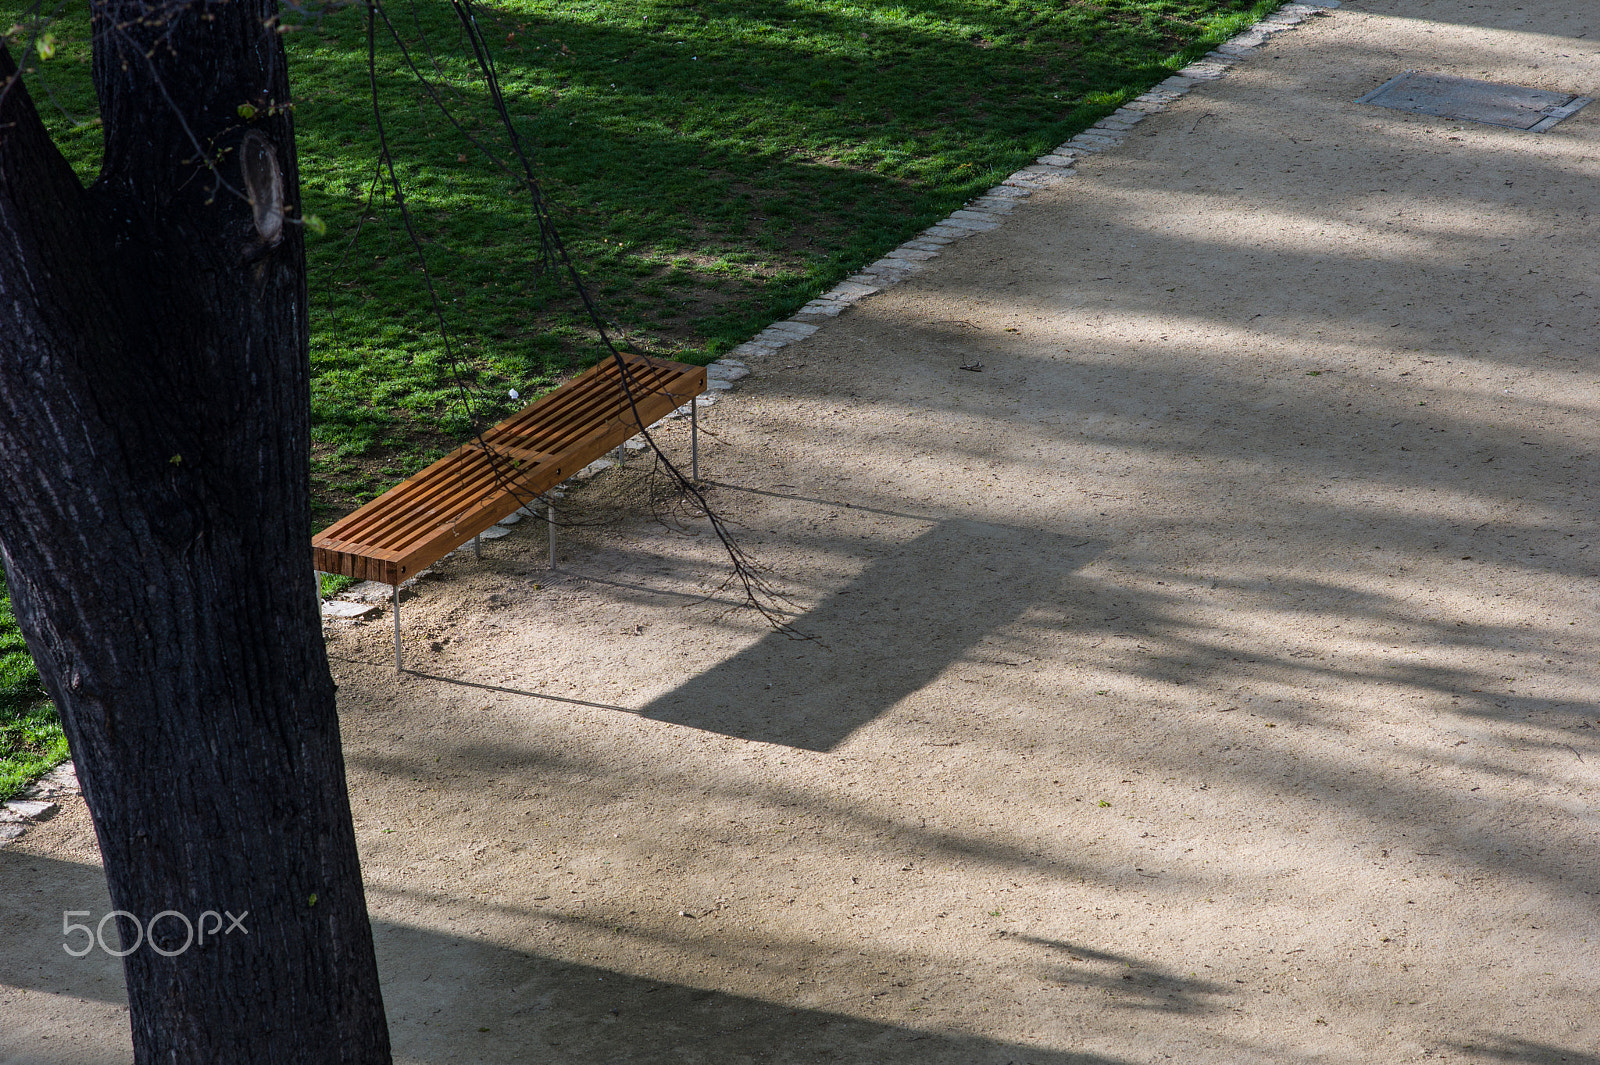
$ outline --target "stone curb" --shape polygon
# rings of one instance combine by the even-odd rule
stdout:
[[[1078,174],[1075,166],[1081,157],[1119,148],[1130,131],[1149,116],[1169,110],[1172,104],[1199,86],[1224,78],[1232,67],[1257,52],[1277,34],[1294,28],[1314,14],[1341,6],[1343,0],[1299,0],[1283,6],[1071,139],[1014,174],[800,308],[790,319],[775,322],[707,367],[708,391],[694,400],[695,407],[708,408],[751,372],[745,359],[766,357],[817,332],[822,323],[837,316],[856,303],[922,271],[952,243],[999,227],[1020,202],[1038,190],[1053,187]],[[381,604],[355,586],[324,604],[324,620],[357,621],[381,609]],[[562,486],[581,483],[618,463],[609,456],[589,465]],[[672,419],[687,418],[692,408],[686,404],[665,417]],[[646,447],[641,435],[623,445],[631,451]],[[401,587],[403,592],[429,572],[424,571]],[[505,535],[508,530],[492,528],[485,538]],[[379,585],[384,601],[390,594],[389,586]]]
[[[1233,66],[1258,52],[1274,35],[1295,28],[1313,14],[1342,7],[1342,0],[1300,0],[1287,4],[1047,154],[860,271],[803,306],[792,318],[774,323],[724,357],[707,366],[709,391],[694,401],[702,409],[716,404],[718,395],[751,373],[743,358],[767,356],[818,331],[820,320],[836,317],[853,304],[919,272],[947,246],[976,233],[997,229],[1018,204],[1035,190],[1052,187],[1077,174],[1075,164],[1082,154],[1106,151],[1120,146],[1130,130],[1151,114],[1163,112],[1196,87],[1225,77]],[[67,762],[42,779],[18,801],[7,802],[0,810],[0,848],[24,834],[28,825],[55,812],[56,803],[43,801],[56,794],[79,794],[72,763]],[[323,604],[324,619],[355,621],[383,609],[376,596],[359,584]],[[581,483],[618,463],[608,457],[591,464],[563,485]],[[687,417],[691,408],[686,404],[667,416],[668,420]],[[633,437],[623,447],[637,451],[645,446],[642,437]],[[71,787],[46,784],[63,771]],[[484,534],[487,539],[506,535],[510,530],[497,527]],[[429,573],[425,570],[401,586],[404,592]],[[392,593],[387,585],[378,585],[384,600]],[[520,511],[501,524],[511,525],[523,515]]]
[[[1052,187],[1075,175],[1075,163],[1084,155],[1111,150],[1122,144],[1128,132],[1150,115],[1164,111],[1196,87],[1223,78],[1234,65],[1253,55],[1276,34],[1295,28],[1316,12],[1341,7],[1341,0],[1300,0],[1283,6],[1182,70],[1021,170],[843,282],[803,306],[791,319],[775,323],[732,351],[734,358],[711,364],[712,368],[728,362],[743,366],[739,359],[765,357],[814,332],[820,322],[836,317],[853,304],[920,271],[952,242],[999,227],[1019,202],[1039,189]],[[685,407],[674,416],[687,414]]]
[[[800,308],[790,319],[776,322],[707,367],[709,391],[694,402],[702,408],[715,404],[720,394],[751,373],[745,359],[766,357],[815,333],[823,322],[836,317],[859,301],[920,272],[954,242],[998,228],[1021,201],[1040,189],[1053,187],[1076,175],[1075,165],[1082,156],[1120,147],[1128,133],[1152,114],[1163,112],[1196,87],[1226,76],[1229,70],[1279,33],[1294,28],[1318,11],[1341,7],[1341,0],[1303,0],[1290,2],[1078,135],[1003,181]],[[582,480],[615,463],[605,458],[573,479]],[[685,404],[667,418],[687,418],[690,408]],[[626,446],[644,446],[638,436]]]
[[[43,776],[17,798],[0,804],[0,848],[23,836],[33,824],[47,819],[58,811],[60,798],[81,793],[73,763],[68,760]]]

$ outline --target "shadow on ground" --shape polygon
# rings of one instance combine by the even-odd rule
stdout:
[[[795,628],[811,639],[797,640],[775,632],[642,708],[642,716],[741,738],[820,751],[829,750],[902,699],[926,686],[986,635],[1015,621],[1031,606],[1059,599],[1064,581],[1100,553],[1104,545],[1089,537],[1006,527],[973,521],[946,520],[867,565],[852,582],[794,621]],[[806,677],[803,688],[784,678]]]
[[[388,924],[377,928],[380,966],[391,974],[384,987],[399,1059],[431,1062],[459,1062],[463,1044],[471,1044],[476,1062],[524,1062],[546,1058],[577,1063],[788,1062],[883,1062],[1087,1065],[1124,1059],[1049,1051],[957,1033],[915,1030],[826,1010],[802,1008],[555,960],[426,930]]]
[[[1055,1052],[958,1033],[910,1029],[823,1009],[798,1008],[546,957],[453,934],[380,921],[373,926],[397,1061],[418,1063],[563,1061],[568,1063],[743,1062],[889,1061],[1053,1065],[1107,1065],[1124,1059]],[[59,910],[89,908],[93,922],[108,908],[101,870],[93,865],[0,851],[0,926],[6,930],[0,988],[46,993],[58,998],[50,1031],[73,1060],[115,1060],[128,1039],[124,1028],[112,1032],[99,1009],[78,1028],[70,1018],[75,1002],[122,1005],[125,1001],[119,962],[98,950],[78,959],[63,952]],[[31,1047],[12,1043],[41,1035],[8,1023],[0,1038],[0,1061],[68,1061],[41,1041]]]

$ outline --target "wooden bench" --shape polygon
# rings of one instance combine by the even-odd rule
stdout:
[[[607,359],[331,525],[313,539],[314,566],[319,571],[385,583],[394,587],[396,667],[400,671],[399,585],[623,443],[627,439],[686,404],[690,405],[694,477],[698,478],[697,431],[694,398],[707,390],[706,369],[638,355],[624,355],[631,406],[616,359]],[[547,500],[552,562],[554,568],[554,510]]]

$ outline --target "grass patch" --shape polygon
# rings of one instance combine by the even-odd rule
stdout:
[[[4,579],[0,577],[0,802],[11,798],[39,776],[68,757],[67,743],[55,711],[45,694],[38,673],[17,627]]]
[[[516,127],[533,154],[565,239],[617,336],[636,349],[705,363],[1121,104],[1276,5],[1252,0],[1077,0],[1047,5],[1009,0],[915,0],[867,5],[848,0],[509,0],[482,11]],[[339,9],[288,34],[305,206],[328,226],[310,245],[315,492],[328,517],[378,493],[458,440],[468,428],[412,252],[389,204],[368,202],[377,160],[360,8]],[[397,159],[459,347],[466,383],[490,419],[513,409],[507,390],[533,395],[601,356],[580,306],[567,286],[537,274],[538,249],[524,196],[443,119],[389,42],[380,45],[380,93]],[[53,59],[31,57],[33,84],[75,166],[92,175],[100,146],[87,79],[86,20],[75,16],[53,24]],[[393,8],[408,46],[470,132],[505,151],[446,4]]]
[[[516,128],[531,152],[564,238],[616,336],[634,349],[702,363],[729,349],[1278,6],[1273,0],[906,0],[869,5],[847,0],[505,0],[482,11]],[[327,226],[310,240],[313,486],[321,522],[377,494],[457,443],[469,427],[412,252],[390,204],[369,199],[377,163],[361,9],[347,6],[288,33],[304,208]],[[540,253],[524,195],[446,122],[387,42],[380,44],[380,93],[394,151],[458,348],[465,383],[485,417],[493,420],[602,355],[573,291],[537,268]],[[59,143],[86,181],[95,175],[101,146],[89,70],[87,15],[74,8],[48,27],[49,48],[21,52],[31,34],[19,26],[7,38]],[[0,793],[64,755],[64,744],[6,608],[0,640]],[[466,128],[504,156],[506,147],[444,3],[393,9],[406,42]],[[0,0],[0,29],[25,19],[25,8]]]
[[[331,599],[358,582],[355,579],[346,575],[322,573],[319,577],[319,593],[322,600]]]

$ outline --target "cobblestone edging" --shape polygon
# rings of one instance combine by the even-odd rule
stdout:
[[[921,271],[948,246],[971,235],[998,228],[1017,205],[1038,190],[1060,184],[1076,174],[1075,163],[1084,155],[1116,148],[1145,117],[1162,112],[1201,83],[1223,78],[1231,67],[1254,54],[1275,35],[1294,28],[1313,15],[1341,6],[1341,0],[1304,0],[1286,5],[1081,133],[1024,168],[803,307],[790,319],[776,322],[711,366],[713,375],[723,366],[728,384],[749,372],[744,359],[765,357],[817,331],[819,323],[837,315],[856,302]]]
[[[1340,7],[1342,0],[1303,0],[1288,4],[1045,155],[809,303],[789,319],[775,323],[707,367],[709,391],[694,401],[702,408],[716,403],[719,395],[751,372],[745,359],[765,357],[816,332],[822,322],[864,298],[920,272],[948,246],[971,235],[998,228],[1017,205],[1038,190],[1060,184],[1076,174],[1075,164],[1082,155],[1114,149],[1147,116],[1162,112],[1200,84],[1224,77],[1232,66],[1255,54],[1273,35],[1292,29],[1316,13]],[[42,778],[23,795],[0,806],[0,847],[23,835],[31,824],[57,812],[57,797],[80,794],[73,764],[69,761]],[[324,618],[352,621],[379,611],[391,591],[387,586],[358,585],[324,606]],[[616,463],[610,457],[592,464],[566,483],[584,481]],[[508,534],[509,530],[498,526],[484,535],[490,539]],[[638,436],[623,446],[634,451],[646,446]],[[505,527],[522,519],[520,511],[500,524]],[[690,408],[686,405],[668,417],[686,417]]]
[[[1162,112],[1201,83],[1222,79],[1233,65],[1255,54],[1274,35],[1291,29],[1318,12],[1341,7],[1341,0],[1307,0],[1289,3],[1091,127],[1024,168],[803,307],[790,319],[776,322],[751,339],[707,367],[709,391],[695,401],[702,407],[713,405],[720,394],[751,372],[744,358],[767,356],[816,332],[821,321],[838,315],[851,305],[922,270],[948,246],[968,236],[997,228],[1018,204],[1039,189],[1052,187],[1075,175],[1079,156],[1115,148],[1148,115]],[[57,767],[16,798],[0,805],[0,848],[25,834],[29,826],[56,813],[58,798],[81,793],[72,761]],[[380,610],[379,599],[391,594],[387,585],[372,589],[357,586],[338,598],[353,609],[343,617],[323,609],[328,619],[352,620]],[[603,458],[582,471],[567,483],[586,480],[615,462]],[[639,437],[623,446],[637,450],[645,445]],[[686,417],[689,411],[687,404],[668,417]],[[501,523],[509,526],[522,518],[520,511]],[[495,528],[485,538],[505,535],[508,531]]]
[[[973,234],[998,228],[1017,205],[1038,190],[1061,184],[1076,174],[1075,164],[1081,156],[1118,147],[1131,130],[1150,115],[1162,112],[1197,86],[1224,77],[1231,67],[1256,53],[1272,36],[1295,27],[1316,13],[1341,6],[1341,0],[1303,0],[1286,5],[1086,130],[997,185],[804,306],[791,318],[776,322],[707,367],[709,390],[694,401],[701,409],[714,405],[722,394],[751,372],[746,359],[760,359],[817,332],[819,326],[859,301],[920,272],[947,247]],[[322,606],[325,620],[358,621],[382,610],[392,592],[389,586],[368,582],[353,587]],[[571,487],[618,463],[608,456],[589,465],[561,487]],[[640,435],[626,442],[624,450],[641,450],[647,446]],[[496,539],[511,531],[498,526],[484,533],[482,539]],[[675,419],[687,417],[691,409],[687,404],[666,417]],[[402,586],[402,595],[430,572],[424,571]],[[524,509],[501,523],[510,526],[530,512]],[[550,495],[561,498],[559,488]]]
[[[79,794],[80,790],[73,763],[68,761],[43,776],[17,798],[0,804],[0,848],[23,836],[34,823],[47,819],[59,810],[58,798]]]

